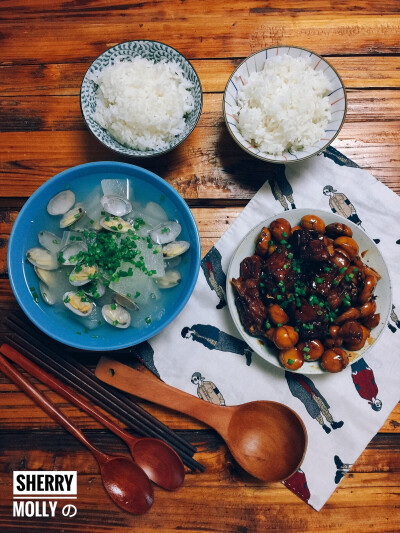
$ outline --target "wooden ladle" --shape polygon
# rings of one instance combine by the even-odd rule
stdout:
[[[182,485],[185,477],[184,466],[178,454],[165,442],[156,438],[137,438],[121,428],[99,410],[94,407],[84,398],[80,396],[71,388],[38,366],[8,344],[3,344],[0,348],[1,353],[56,392],[87,413],[122,439],[128,446],[135,461],[153,482],[168,490],[175,490]]]
[[[141,373],[116,361],[102,357],[97,366],[95,373],[99,379],[115,387],[147,400],[184,413],[204,422],[214,428],[223,437],[233,456],[243,469],[255,477],[265,481],[283,481],[296,472],[303,460],[307,444],[307,433],[303,422],[295,412],[283,404],[269,401],[257,401],[229,407],[215,405],[197,398]]]
[[[153,505],[153,487],[148,477],[141,468],[126,457],[106,454],[97,449],[86,437],[81,430],[74,425],[70,419],[66,416],[11,364],[0,354],[0,370],[39,405],[46,413],[85,445],[91,452],[98,462],[104,486],[112,500],[124,510],[134,514],[143,514]]]

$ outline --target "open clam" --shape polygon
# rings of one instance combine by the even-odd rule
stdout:
[[[69,276],[69,280],[72,286],[81,286],[91,282],[94,278],[98,271],[97,267],[93,266],[81,265],[77,265],[74,269]]]
[[[73,241],[69,244],[59,252],[58,261],[64,265],[76,265],[80,259],[79,255],[88,250],[87,246],[85,242],[81,241]]]
[[[132,206],[128,199],[115,195],[106,195],[101,198],[101,204],[104,210],[112,215],[120,217],[126,215],[132,211]]]
[[[71,311],[75,314],[79,316],[88,316],[92,312],[94,307],[94,303],[90,301],[83,291],[74,292],[72,291],[67,291],[63,296],[63,301],[65,306]]]
[[[101,280],[97,279],[96,279],[87,284],[84,285],[82,290],[92,298],[96,299],[101,297],[105,294],[106,288],[104,284]]]
[[[56,195],[48,202],[47,206],[47,210],[50,215],[63,215],[69,211],[73,206],[75,202],[75,194],[70,190],[62,191]]]
[[[163,246],[163,255],[165,259],[171,259],[179,256],[186,252],[190,247],[190,246],[189,242],[185,241],[173,241]]]
[[[115,304],[104,305],[102,308],[102,314],[105,321],[111,325],[118,328],[126,328],[130,325],[131,317],[128,311],[118,304],[114,303]]]
[[[161,289],[166,289],[174,287],[178,285],[181,281],[181,275],[179,271],[175,270],[169,270],[167,271],[166,271],[165,275],[156,279],[156,282]]]
[[[107,216],[100,219],[100,225],[105,229],[109,231],[116,232],[125,233],[132,229],[130,223],[119,217],[113,216],[107,217]]]
[[[77,204],[75,207],[64,214],[60,221],[60,228],[65,228],[71,226],[75,223],[81,218],[82,218],[85,213],[85,210],[82,204]]]
[[[42,247],[49,251],[51,253],[56,253],[60,250],[61,246],[61,238],[49,231],[44,230],[39,232],[38,236],[38,240]]]
[[[35,247],[28,250],[26,254],[28,261],[36,267],[45,270],[56,270],[58,267],[57,257],[53,254],[43,248]]]
[[[153,241],[159,244],[165,244],[169,243],[173,241],[178,237],[181,232],[181,226],[178,222],[174,221],[168,221],[160,223],[150,231],[150,236]]]

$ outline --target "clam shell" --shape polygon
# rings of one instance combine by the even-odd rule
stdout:
[[[103,217],[100,221],[100,225],[106,230],[114,232],[125,233],[132,229],[130,223],[119,217]],[[105,219],[109,218],[109,220]]]
[[[181,281],[181,275],[179,271],[175,270],[170,270],[165,273],[165,275],[156,279],[156,282],[161,289],[166,289],[174,287],[178,285]]]
[[[60,221],[60,228],[65,228],[70,226],[77,222],[85,213],[85,210],[83,205],[78,203],[75,207],[64,214]]]
[[[83,296],[82,296],[76,292],[68,291],[63,296],[63,301],[65,306],[71,311],[75,314],[79,316],[88,316],[93,310],[95,304],[92,302],[87,300],[87,298],[83,292]]]
[[[39,232],[38,236],[38,240],[42,247],[52,253],[56,253],[60,250],[61,246],[62,239],[58,236],[51,232],[44,230]]]
[[[176,240],[181,232],[181,226],[178,222],[174,221],[168,221],[160,223],[150,231],[150,236],[153,241],[159,244],[166,244]]]
[[[84,285],[82,290],[91,297],[94,298],[100,298],[105,294],[106,288],[104,284],[99,279],[95,280],[94,280],[89,284]]]
[[[52,286],[55,282],[58,276],[56,275],[56,271],[52,270],[53,271],[45,270],[36,266],[34,268],[35,272],[41,282],[42,281],[45,285],[50,286]]]
[[[78,261],[76,257],[81,251],[86,252],[88,248],[84,241],[73,241],[61,250],[60,253],[63,259],[62,265],[76,265]]]
[[[125,328],[129,327],[131,321],[131,317],[128,311],[118,304],[110,304],[102,306],[102,314],[105,321],[111,325],[118,328]]]
[[[136,311],[139,309],[138,305],[133,301],[127,297],[124,296],[120,294],[116,293],[113,297],[113,299],[116,303],[125,308],[129,310]]]
[[[55,270],[59,267],[56,255],[50,253],[49,251],[39,247],[35,247],[28,250],[26,254],[28,261],[36,267],[45,270]]]
[[[90,266],[82,265],[80,270],[78,272],[76,266],[69,276],[69,280],[72,286],[82,286],[89,283],[93,280],[93,276],[99,271],[95,266]]]
[[[56,195],[48,202],[47,206],[47,210],[50,215],[63,215],[69,211],[73,206],[75,202],[75,194],[70,190],[62,191]]]
[[[128,199],[115,195],[106,195],[101,198],[101,204],[104,210],[112,215],[120,217],[126,215],[132,211],[132,206]]]
[[[40,280],[39,285],[39,289],[42,297],[45,303],[49,305],[54,305],[56,302],[56,300],[46,284]]]
[[[187,251],[190,247],[190,244],[186,241],[173,241],[164,246],[163,247],[163,255],[165,259],[171,259],[181,255]]]

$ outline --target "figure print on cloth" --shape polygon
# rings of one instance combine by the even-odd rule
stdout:
[[[353,382],[360,397],[368,401],[374,411],[380,411],[382,407],[382,402],[377,398],[378,390],[373,371],[367,364],[362,357],[351,365],[352,373],[351,373]]]
[[[341,166],[351,167],[356,168],[360,168],[357,164],[348,158],[343,154],[331,146],[328,146],[323,152],[323,156],[328,158],[330,159],[338,165]]]
[[[194,372],[191,378],[192,383],[197,386],[197,396],[201,399],[220,406],[225,406],[225,401],[223,396],[217,387],[213,382],[209,381],[205,381],[205,379],[200,372]]]
[[[159,378],[161,377],[154,363],[154,351],[149,342],[145,341],[133,347],[133,352],[136,357],[152,372]]]
[[[312,418],[317,420],[326,433],[330,433],[331,429],[337,429],[342,427],[344,423],[343,421],[335,422],[329,410],[330,406],[311,380],[304,375],[285,371],[285,375],[291,394],[303,403],[308,413]],[[331,427],[330,429],[325,423],[324,418],[327,420]]]
[[[196,324],[190,327],[184,327],[181,332],[181,337],[201,343],[202,345],[211,350],[218,350],[226,352],[234,353],[245,356],[247,367],[251,364],[252,352],[251,348],[242,340],[220,330],[216,327],[204,324]]]
[[[337,192],[331,185],[328,185],[323,188],[323,194],[329,197],[329,205],[333,213],[336,213],[346,218],[352,222],[356,224],[362,228],[362,222],[358,216],[356,210],[354,206],[350,201],[345,194]]]
[[[307,503],[310,497],[310,492],[307,483],[306,477],[303,471],[300,469],[282,483],[293,492],[297,496]]]
[[[226,276],[222,269],[221,262],[221,253],[213,246],[203,259],[201,263],[201,267],[204,273],[207,283],[211,290],[215,291],[220,301],[216,306],[217,309],[221,309],[227,305],[225,292],[226,282]]]
[[[334,480],[337,485],[341,480],[348,472],[353,464],[347,464],[342,462],[338,455],[334,455],[334,461],[337,469]]]
[[[275,199],[279,201],[284,210],[289,210],[288,201],[292,209],[296,209],[293,198],[293,190],[286,176],[285,171],[285,165],[276,165],[275,172],[267,177],[272,192]]]
[[[391,312],[389,316],[388,327],[392,333],[396,333],[397,329],[400,329],[400,321],[395,311],[395,307],[392,303],[392,307]]]

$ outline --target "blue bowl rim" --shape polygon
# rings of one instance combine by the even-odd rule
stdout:
[[[151,338],[159,333],[174,320],[186,305],[196,285],[200,268],[201,254],[201,246],[198,228],[192,212],[183,197],[168,183],[164,179],[152,172],[139,166],[121,162],[109,161],[87,163],[71,167],[55,175],[40,186],[28,199],[22,208],[12,228],[8,245],[7,258],[7,265],[9,278],[12,290],[17,301],[26,315],[39,329],[52,338],[63,344],[79,349],[91,351],[109,351],[122,349],[137,345]],[[186,294],[180,303],[175,308],[166,321],[149,334],[143,333],[134,341],[126,341],[114,346],[98,346],[94,347],[85,345],[80,339],[66,340],[63,336],[52,330],[31,315],[17,289],[15,276],[21,272],[14,273],[18,270],[20,254],[16,254],[12,258],[12,251],[18,228],[25,213],[29,211],[30,205],[48,186],[49,182],[62,181],[69,175],[89,166],[94,168],[99,167],[104,167],[104,165],[110,166],[115,170],[122,169],[138,170],[145,173],[158,186],[171,193],[188,217],[189,221],[193,228],[194,238],[193,248],[195,252],[194,261],[194,268],[190,271],[194,274]]]
[[[341,76],[332,64],[324,57],[311,50],[299,46],[277,45],[263,48],[254,52],[245,58],[234,70],[231,74],[225,86],[223,95],[222,108],[224,120],[226,126],[234,142],[248,154],[262,161],[275,164],[292,164],[306,160],[321,154],[326,148],[330,146],[339,134],[343,126],[346,119],[348,103],[347,100],[347,92]],[[253,153],[244,146],[233,134],[228,124],[228,120],[226,116],[225,105],[226,94],[229,83],[239,68],[254,56],[265,51],[278,48],[284,48],[299,49],[310,53],[327,63],[337,76],[341,84],[343,90],[345,102],[345,107],[342,121],[335,134],[324,146],[313,153],[298,159],[285,161],[264,157]]]
[[[196,127],[201,117],[203,105],[203,90],[199,75],[198,74],[191,61],[184,56],[179,50],[163,42],[149,39],[135,39],[119,43],[107,49],[94,59],[86,71],[82,79],[79,98],[81,113],[87,128],[92,135],[104,146],[108,149],[125,157],[129,157],[139,159],[147,159],[160,156],[170,152],[180,145],[189,137]],[[129,154],[120,152],[118,148],[111,147],[104,143],[95,133],[88,122],[82,106],[82,85],[92,65],[105,54],[111,50],[120,46],[132,42],[149,42],[163,45],[173,50],[183,58],[190,66],[192,68],[200,88],[201,98],[200,105],[198,111],[197,117],[192,127],[182,139],[177,143],[164,150],[154,153],[150,153],[142,152],[140,155],[136,154]],[[114,139],[113,140],[125,148],[129,149]]]

